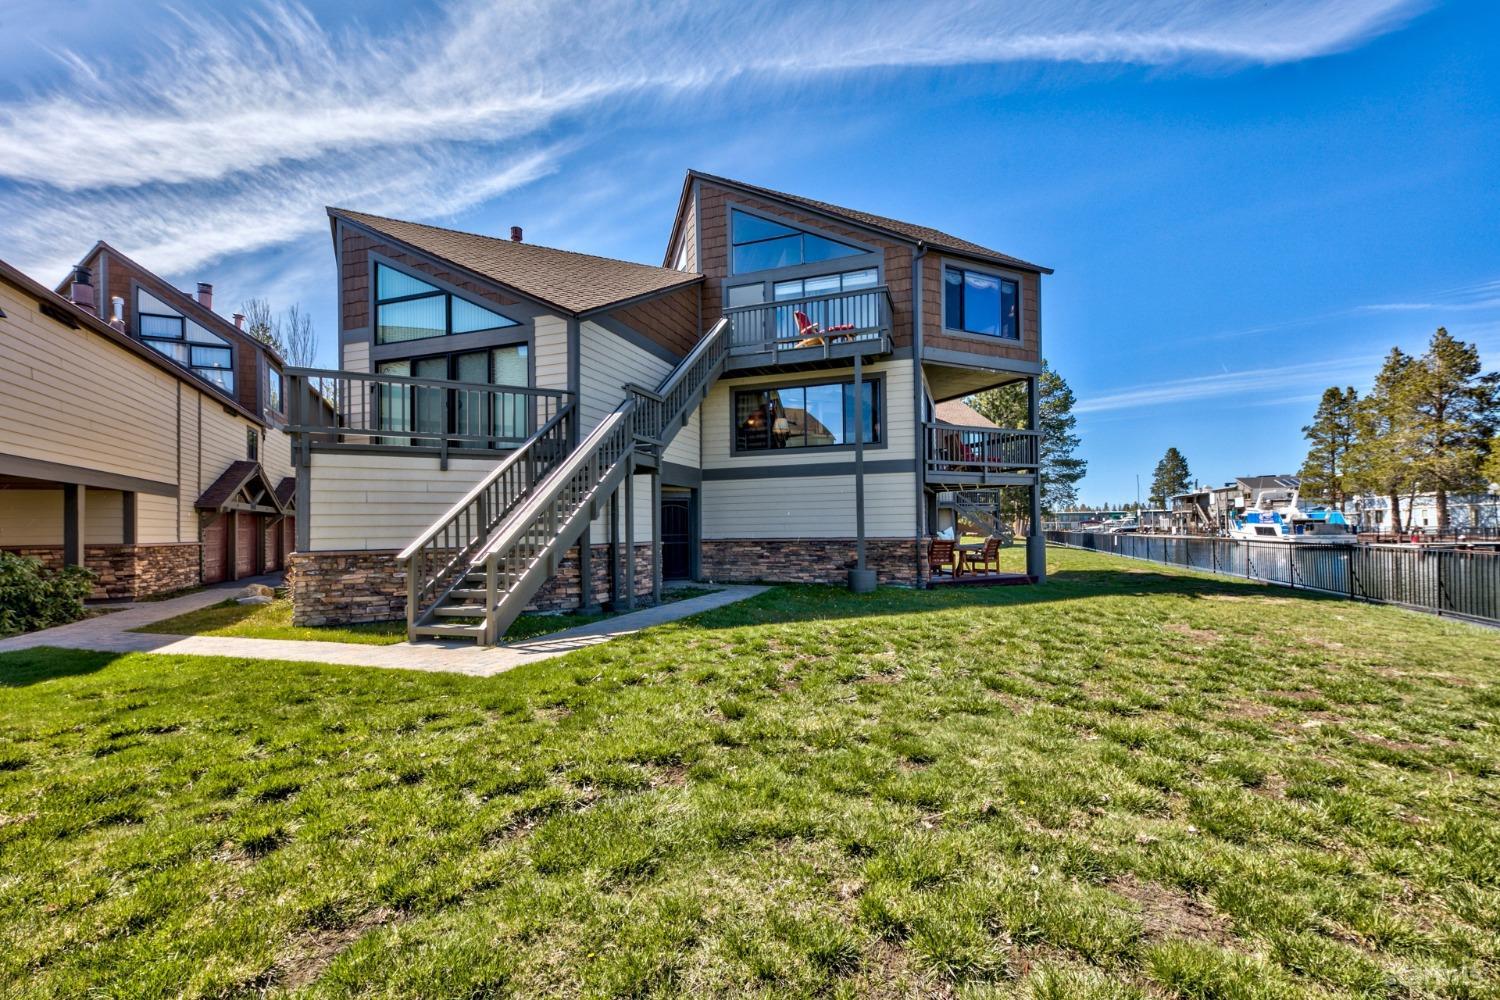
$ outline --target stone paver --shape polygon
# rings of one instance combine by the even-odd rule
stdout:
[[[206,590],[165,601],[135,604],[117,612],[55,628],[0,640],[0,652],[46,646],[113,652],[139,652],[237,657],[460,673],[485,677],[528,663],[551,658],[752,597],[768,589],[760,586],[727,586],[712,593],[625,614],[512,645],[482,648],[466,642],[429,642],[378,646],[348,643],[209,636],[178,636],[132,632],[128,630],[219,603],[231,592],[259,579]]]

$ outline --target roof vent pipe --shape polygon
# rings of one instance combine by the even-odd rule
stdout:
[[[123,331],[125,326],[123,318],[123,312],[124,300],[122,296],[111,296],[112,314],[109,325],[116,330]]]
[[[237,312],[233,314],[233,321],[236,329],[243,330],[245,315],[242,313]]]
[[[523,236],[523,231],[521,226],[510,226],[510,241],[518,243],[522,242]]]
[[[213,284],[205,282],[199,282],[197,285],[197,302],[206,309],[212,310]]]
[[[79,307],[92,313],[96,311],[95,296],[95,291],[92,285],[90,268],[82,265],[74,267],[70,297],[71,301]]]

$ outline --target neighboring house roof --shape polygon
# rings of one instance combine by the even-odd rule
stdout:
[[[266,476],[259,462],[250,460],[237,460],[229,465],[195,502],[195,507],[200,510],[219,511],[246,506],[261,507],[265,505],[258,504],[252,490],[260,492],[280,513],[282,508],[278,500],[275,489]]]
[[[80,260],[80,264],[91,259],[102,250],[118,258],[135,269],[155,280],[159,287],[148,290],[196,321],[225,335],[250,345],[266,353],[278,364],[284,367],[286,362],[275,348],[253,336],[213,310],[202,305],[195,296],[182,290],[104,240],[99,240]],[[66,276],[56,288],[59,294],[66,294],[71,278]],[[100,310],[108,310],[108,303],[100,303]]]
[[[703,279],[699,274],[591,255],[330,207],[327,211],[332,218],[347,220],[428,255],[434,256],[572,315],[580,315],[692,284]]]
[[[296,481],[295,477],[287,476],[277,483],[274,492],[277,501],[284,510],[291,511],[294,503]]]
[[[55,320],[76,327],[84,327],[143,359],[179,381],[207,394],[218,403],[261,426],[267,426],[267,422],[239,404],[237,400],[226,396],[213,385],[199,378],[187,369],[120,330],[116,330],[103,320],[0,259],[0,277],[36,298],[40,307]]]
[[[685,182],[684,198],[693,179],[700,179],[778,200],[915,243],[921,243],[935,249],[1047,274],[1054,273],[1051,268],[1028,262],[933,228],[812,199],[690,169]]]
[[[962,400],[951,400],[937,404],[935,409],[936,417],[939,422],[960,426],[994,428],[999,427],[979,413]]]

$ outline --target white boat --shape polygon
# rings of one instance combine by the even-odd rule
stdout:
[[[1332,544],[1353,544],[1357,539],[1341,512],[1327,507],[1300,508],[1298,504],[1298,492],[1294,489],[1263,490],[1257,495],[1254,507],[1243,512],[1234,512],[1230,515],[1228,533],[1230,537],[1247,540]]]

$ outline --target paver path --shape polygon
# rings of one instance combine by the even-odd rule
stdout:
[[[114,652],[145,652],[240,657],[460,673],[486,677],[529,662],[547,659],[752,597],[768,589],[760,586],[727,586],[712,593],[636,611],[512,645],[482,648],[468,642],[424,642],[419,644],[369,645],[348,643],[211,636],[178,636],[131,632],[134,628],[217,604],[249,582],[267,582],[259,578],[213,588],[159,602],[140,602],[111,613],[67,625],[0,640],[0,652],[46,646]]]

